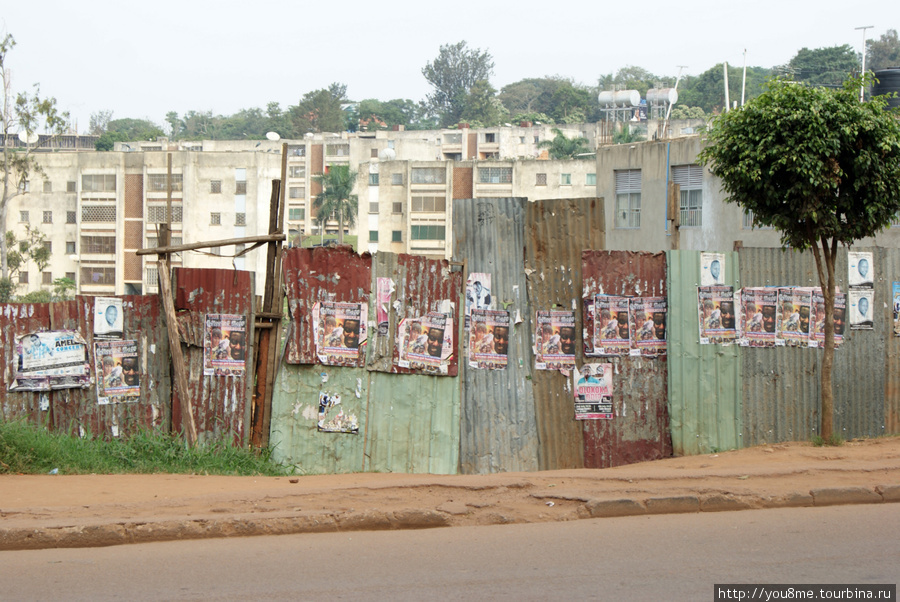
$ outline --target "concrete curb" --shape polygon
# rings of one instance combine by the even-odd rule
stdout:
[[[0,551],[95,547],[191,539],[352,531],[423,529],[453,526],[450,513],[427,509],[405,509],[391,512],[372,510],[342,514],[328,513],[301,516],[237,517],[220,519],[169,520],[113,523],[104,525],[33,528],[0,528]],[[631,516],[778,508],[822,506],[845,504],[900,503],[900,485],[881,485],[872,489],[865,487],[823,488],[804,493],[797,492],[776,498],[753,496],[737,496],[720,493],[698,496],[689,495],[638,499],[624,498],[608,500],[582,499],[576,515],[580,518],[607,518]],[[500,518],[491,522],[498,524],[516,522]]]

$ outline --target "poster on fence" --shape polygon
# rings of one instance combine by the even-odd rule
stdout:
[[[629,298],[625,297],[605,295],[594,295],[594,310],[595,314],[594,327],[594,355],[601,356],[616,356],[629,355],[631,348],[629,309]]]
[[[730,344],[735,342],[737,333],[734,303],[734,292],[732,286],[699,286],[698,290],[699,334],[701,344]]]
[[[538,310],[536,314],[536,325],[537,323],[535,350],[536,359],[535,368],[541,370],[568,370],[575,367],[576,336],[575,327],[575,316],[573,311],[562,311],[552,310],[548,311]]]
[[[121,298],[112,298],[96,297],[94,300],[94,340],[107,340],[122,339],[124,334],[124,323],[123,304]]]
[[[741,322],[741,345],[752,347],[774,347],[776,343],[778,292],[777,288],[756,287],[742,288],[740,292]]]
[[[470,316],[471,320],[468,347],[469,367],[484,369],[506,369],[508,361],[508,352],[510,315],[507,310],[473,309]]]
[[[399,323],[396,341],[398,348],[398,366],[433,374],[447,374],[452,353],[451,339],[453,328],[453,320],[449,315],[438,312],[429,312],[424,316],[404,319]]]
[[[491,274],[487,273],[473,272],[468,275],[465,290],[465,320],[464,322],[466,330],[470,328],[470,318],[472,310],[477,309],[493,309],[493,302],[491,292]]]
[[[892,311],[893,319],[893,331],[895,336],[900,336],[900,282],[893,281],[892,284],[892,297],[893,301],[892,305],[893,309]]]
[[[319,395],[317,426],[318,432],[324,432],[358,434],[358,419],[356,415],[348,413],[345,414],[341,405],[341,396],[320,390]]]
[[[700,286],[712,286],[723,285],[725,281],[725,255],[722,253],[708,253],[704,252],[700,254],[701,269],[700,280]]]
[[[206,314],[204,342],[204,375],[229,376],[243,376],[245,369],[245,353],[246,317],[242,315],[228,314]]]
[[[874,291],[871,289],[851,289],[848,293],[850,324],[851,330],[873,330],[874,326],[873,313],[874,315]]]
[[[632,354],[648,357],[654,357],[666,354],[666,339],[667,301],[665,297],[632,297],[629,304],[631,320],[632,346]]]
[[[367,336],[366,314],[367,303],[316,302],[313,307],[312,313],[316,351],[319,362],[325,365],[358,367],[364,365]]]
[[[813,331],[810,341],[810,347],[823,347],[825,336],[825,322],[826,314],[824,297],[820,288],[813,289],[813,318],[814,322]],[[845,325],[846,307],[846,293],[836,292],[835,295],[833,318],[834,330],[834,340],[835,348],[839,347],[842,343]]]
[[[777,338],[783,345],[804,347],[808,346],[810,338],[810,318],[813,310],[812,305],[812,299],[813,289],[806,287],[781,287],[778,291],[778,319]]]
[[[872,289],[874,284],[873,252],[853,252],[851,251],[847,253],[848,267],[848,286],[851,288],[859,288]]]
[[[613,419],[612,401],[613,381],[613,368],[611,363],[585,363],[580,372],[576,367],[574,374],[575,420]]]
[[[96,341],[94,345],[96,369],[96,381],[98,400],[99,405],[138,401],[140,394],[140,376],[138,368],[138,346],[137,341],[131,340],[121,341]]]
[[[389,278],[377,278],[376,301],[376,308],[377,336],[382,337],[387,337],[389,329],[389,314],[390,298],[395,289],[393,280]]]
[[[29,333],[16,337],[16,360],[15,373],[7,390],[12,391],[48,391],[52,389],[79,388],[86,388],[90,386],[90,366],[88,362],[87,345],[82,336],[76,331],[49,331]]]

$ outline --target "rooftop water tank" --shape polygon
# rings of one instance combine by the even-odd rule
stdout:
[[[888,106],[892,108],[900,107],[900,67],[893,67],[886,69],[875,71],[875,78],[880,81],[872,86],[872,96],[878,96],[893,93],[897,93],[898,96],[888,99]]]
[[[646,98],[648,103],[653,104],[675,104],[678,99],[678,92],[673,88],[652,88],[647,91]]]

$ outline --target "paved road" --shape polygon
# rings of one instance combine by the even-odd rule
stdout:
[[[896,504],[886,504],[594,519],[569,522],[436,529],[424,531],[360,532],[173,542],[89,549],[0,552],[3,600],[33,599],[167,599],[186,600],[219,599],[477,600],[490,599],[712,600],[713,583],[897,583],[900,579],[900,513]]]

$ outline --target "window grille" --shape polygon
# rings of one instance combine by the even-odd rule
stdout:
[[[86,193],[97,192],[114,192],[116,189],[116,178],[115,174],[106,174],[88,175],[82,175],[82,192]]]
[[[147,207],[147,219],[148,223],[167,223],[167,209],[166,205],[152,205]],[[181,205],[173,205],[173,216],[172,223],[181,223],[183,210]]]
[[[535,185],[538,186],[546,186],[547,184],[547,174],[545,173],[537,173],[536,176],[536,180]]]
[[[401,173],[394,173],[391,177],[391,181],[392,185],[403,185],[403,174]]]
[[[67,193],[75,193],[77,184],[76,181],[67,181]]]
[[[220,194],[222,191],[222,180],[210,180],[210,194]]]
[[[82,254],[116,254],[116,238],[111,236],[81,236],[81,250]]]
[[[77,212],[75,211],[67,211],[67,218],[66,223],[69,224],[75,224],[77,221]]]
[[[241,195],[245,195],[247,192],[247,181],[240,180],[235,182],[235,194]]]
[[[66,244],[66,254],[71,255],[76,253],[76,245],[75,241],[67,241]]]
[[[235,226],[246,226],[246,213],[238,212],[235,216]]]
[[[302,165],[297,166],[289,166],[289,177],[294,178],[302,178],[306,177],[306,166]]]
[[[86,266],[81,268],[81,281],[83,285],[115,285],[116,272],[114,267],[106,267]]]
[[[82,223],[116,222],[116,206],[110,206],[84,205],[82,208],[82,212],[81,219]]]
[[[52,216],[52,211],[43,211],[43,220],[42,220],[44,224],[52,224],[53,221]]]
[[[502,183],[504,184],[512,182],[512,167],[484,167],[479,169],[479,183]]]
[[[369,185],[372,186],[379,186],[379,174],[377,173],[370,173],[369,176]]]
[[[701,166],[697,165],[672,166],[672,179],[673,183],[680,185],[680,223],[682,227],[702,227],[702,193],[703,171]]]
[[[615,220],[617,228],[640,228],[641,194],[640,190],[641,184],[641,170],[615,170],[616,194],[616,213]]]
[[[148,174],[148,192],[167,192],[167,174]],[[183,191],[183,175],[173,173],[171,178],[172,188],[173,191]]]
[[[45,272],[42,272],[42,284],[45,285],[51,285],[52,283],[52,272],[47,271],[43,271]]]
[[[444,184],[446,181],[446,169],[442,167],[440,168],[412,168],[412,184]]]
[[[43,185],[43,192],[46,193],[52,193],[52,182],[44,180]]]
[[[20,219],[19,221],[23,223],[29,223],[29,211],[25,210],[27,211],[20,211]]]
[[[210,225],[221,225],[221,213],[216,212],[212,212],[211,214],[210,212]]]
[[[377,202],[370,202],[369,205],[369,211],[367,211],[371,214],[378,214],[379,212],[379,203]]]
[[[392,205],[392,213],[395,214],[402,214],[403,212],[403,202],[393,202]]]

